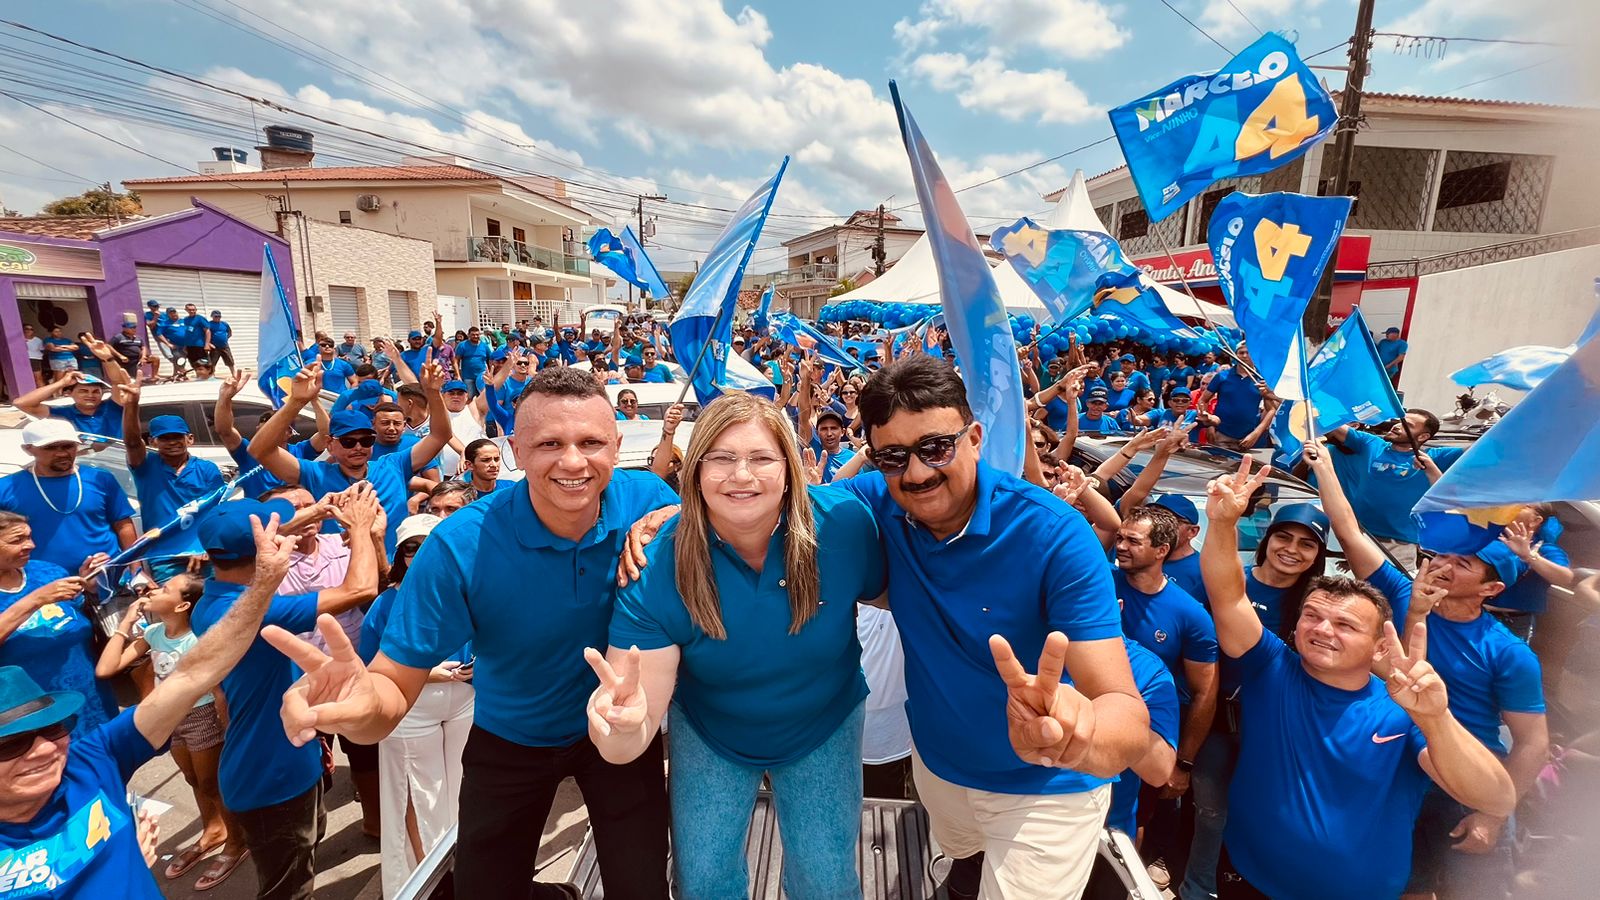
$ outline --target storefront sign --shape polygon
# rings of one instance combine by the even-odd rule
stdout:
[[[100,280],[104,278],[100,250],[92,248],[69,247],[0,235],[0,276],[54,277],[87,280]]]
[[[1134,259],[1133,264],[1141,269],[1147,277],[1157,282],[1173,286],[1185,281],[1192,287],[1211,287],[1217,284],[1216,268],[1209,247],[1193,250],[1175,251],[1170,258],[1164,254]],[[1336,281],[1364,280],[1370,252],[1371,237],[1364,235],[1343,235],[1340,239],[1335,257]]]

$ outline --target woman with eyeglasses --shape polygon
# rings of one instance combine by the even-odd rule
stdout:
[[[866,506],[842,489],[809,488],[796,440],[783,412],[767,400],[731,392],[707,406],[698,419],[683,463],[682,508],[648,546],[644,574],[619,592],[605,658],[592,648],[585,655],[602,680],[589,705],[590,736],[604,758],[616,764],[634,760],[649,746],[670,706],[674,713],[669,770],[677,896],[686,900],[749,896],[744,840],[763,775],[769,776],[785,855],[784,890],[794,900],[860,898],[862,890],[855,866],[862,794],[861,753],[865,686],[855,625],[856,601],[881,595],[885,576],[877,529]]]
[[[81,606],[86,573],[106,557],[101,553],[87,559],[74,577],[55,564],[31,558],[35,547],[27,517],[11,511],[0,511],[0,666],[19,666],[47,690],[77,691],[87,698],[77,720],[77,733],[88,732],[116,715],[118,707],[108,682],[96,679],[95,670],[98,654],[94,645],[94,623]]]
[[[381,866],[384,898],[394,898],[419,862],[455,824],[462,773],[461,756],[473,723],[475,695],[471,682],[474,657],[470,643],[432,669],[416,702],[392,733],[379,743],[381,834]],[[379,649],[383,632],[398,600],[398,589],[424,540],[443,519],[430,513],[405,518],[397,530],[398,543],[385,590],[374,600],[363,623],[358,650],[362,661],[370,664]]]
[[[638,412],[639,404],[636,392],[630,389],[624,389],[618,393],[616,403],[616,421],[648,421],[649,417]]]

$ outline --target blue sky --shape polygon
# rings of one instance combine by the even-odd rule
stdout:
[[[664,193],[674,202],[661,205],[660,265],[677,268],[709,244],[723,215],[700,207],[734,207],[787,153],[795,156],[755,268],[778,266],[777,242],[860,208],[911,203],[909,176],[888,100],[887,81],[894,77],[955,186],[975,183],[1108,136],[1105,110],[1188,72],[1215,68],[1265,28],[1295,35],[1303,56],[1336,46],[1354,27],[1355,0],[1170,0],[1198,29],[1157,0],[959,0],[718,3],[714,0],[615,0],[602,4],[547,0],[257,0],[244,11],[219,0],[13,0],[7,18],[331,119],[524,170],[563,175],[600,214],[622,217],[627,193]],[[0,95],[0,201],[26,213],[91,181],[180,174],[220,142],[254,146],[249,103],[25,41],[42,39],[0,25],[0,91],[21,92],[56,114],[129,146],[121,147]],[[1584,102],[1566,49],[1454,41],[1430,54],[1397,52],[1394,39],[1378,39],[1369,90],[1573,103]],[[1378,0],[1377,30],[1434,35],[1559,41],[1572,31],[1538,9],[1557,0]],[[977,229],[1044,209],[1040,194],[1064,184],[1075,167],[1095,175],[1122,162],[1113,141],[960,195]],[[317,132],[326,165],[337,156],[373,163],[396,161],[398,147],[258,107],[254,124],[297,123]],[[200,133],[130,119],[129,95],[166,110],[141,116],[187,122]],[[119,86],[55,67],[65,61],[137,81]],[[68,81],[107,94],[103,99],[67,96]],[[1313,64],[1343,65],[1341,48],[1317,57]],[[1336,88],[1344,73],[1322,72]],[[304,50],[299,56],[262,35]]]

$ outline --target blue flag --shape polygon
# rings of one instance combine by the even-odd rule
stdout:
[[[1207,229],[1221,289],[1247,341],[1251,362],[1279,398],[1298,400],[1306,399],[1301,377],[1304,363],[1302,317],[1327,263],[1336,248],[1353,201],[1348,197],[1314,197],[1291,193],[1252,195],[1235,191],[1218,202]]]
[[[1600,329],[1600,310],[1597,311],[1575,343],[1563,348],[1539,346],[1520,346],[1501,351],[1452,374],[1451,379],[1459,385],[1471,387],[1487,384],[1496,384],[1524,391],[1531,391],[1552,374],[1576,351],[1577,347],[1589,341]],[[1596,294],[1600,297],[1600,277],[1595,280]]]
[[[670,292],[655,265],[634,233],[630,226],[625,226],[619,238],[620,242],[632,261],[636,277],[630,280],[654,298],[661,299],[667,298]]]
[[[258,387],[275,408],[281,408],[288,394],[294,378],[302,366],[302,352],[296,341],[293,315],[280,278],[270,246],[263,243],[264,257],[260,296],[257,363],[258,367]]]
[[[997,469],[1021,476],[1026,452],[1031,452],[1027,439],[1023,392],[1016,350],[1005,308],[988,263],[932,151],[900,97],[896,84],[891,80],[890,87],[939,279],[941,299],[949,334],[960,366],[969,404],[983,428],[982,458]]]
[[[851,356],[832,338],[787,312],[779,312],[771,316],[771,323],[776,337],[786,343],[806,351],[815,351],[818,357],[828,364],[851,370],[862,368],[862,362]]]
[[[734,309],[743,272],[759,238],[776,192],[789,160],[786,155],[775,174],[759,187],[737,210],[716,239],[669,327],[671,342],[677,359],[688,373],[698,402],[703,406],[719,395],[725,380],[727,354],[731,341]]]
[[[1403,406],[1384,370],[1371,335],[1359,310],[1355,308],[1351,315],[1317,352],[1308,364],[1305,384],[1318,437],[1344,425],[1373,423],[1401,417],[1404,413]],[[1312,421],[1304,402],[1288,401],[1280,408],[1272,428],[1284,461],[1292,463],[1298,456],[1303,443],[1311,438]]]
[[[1331,99],[1311,70],[1300,60],[1292,43],[1279,35],[1268,32],[1215,72],[1185,76],[1151,93],[1110,111],[1110,119],[1138,192],[1152,221],[1160,221],[1221,178],[1261,174],[1290,162],[1333,133],[1338,117]]]
[[[766,336],[770,327],[770,308],[774,294],[774,285],[769,283],[764,290],[759,302],[758,309],[754,315],[752,325],[758,336]]]
[[[609,269],[621,278],[657,298],[665,298],[669,292],[653,262],[649,258],[629,226],[625,226],[620,235],[615,235],[608,229],[599,229],[591,236],[588,245],[592,258]]]
[[[127,566],[140,560],[189,555],[196,553],[195,527],[204,517],[235,492],[237,486],[264,470],[260,465],[238,475],[231,481],[198,498],[188,501],[178,508],[172,520],[146,531],[132,544],[111,558],[106,567],[108,571],[117,566]]]

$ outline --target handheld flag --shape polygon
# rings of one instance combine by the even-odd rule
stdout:
[[[1222,292],[1245,335],[1252,364],[1275,393],[1284,399],[1305,400],[1302,378],[1304,354],[1301,320],[1326,264],[1336,248],[1353,201],[1348,197],[1315,197],[1290,193],[1252,195],[1235,191],[1218,202],[1207,229]]]
[[[615,235],[608,229],[599,229],[591,236],[588,245],[592,258],[622,278],[657,298],[665,298],[669,293],[658,271],[633,233],[631,227],[625,226],[620,235]]]
[[[758,336],[766,336],[770,327],[770,309],[774,294],[774,285],[769,283],[764,290],[759,302],[758,309],[754,315],[752,325]]]
[[[1221,178],[1261,174],[1295,159],[1333,133],[1338,117],[1331,98],[1309,68],[1300,60],[1292,43],[1279,35],[1268,32],[1215,72],[1185,76],[1151,93],[1110,111],[1110,121],[1150,220],[1158,222]]]
[[[1291,462],[1298,458],[1301,446],[1310,439],[1314,423],[1318,437],[1344,425],[1373,423],[1402,417],[1404,409],[1386,373],[1363,317],[1357,307],[1314,356],[1306,368],[1305,389],[1314,418],[1308,415],[1307,401],[1288,401],[1280,408],[1272,428],[1283,459]]]
[[[735,212],[715,241],[668,329],[676,358],[686,367],[698,402],[703,406],[719,395],[725,380],[727,354],[731,339],[734,310],[741,278],[760,235],[789,158],[785,155],[776,173],[759,187]]]
[[[263,243],[264,258],[261,283],[258,348],[258,387],[275,408],[281,408],[289,392],[293,379],[302,366],[302,352],[297,343],[294,327],[294,318],[280,278],[270,246]]]
[[[787,312],[779,312],[771,316],[771,322],[776,337],[791,345],[806,351],[815,351],[818,357],[829,364],[851,370],[861,368],[862,362],[851,356],[832,338]]]
[[[1597,310],[1575,343],[1563,348],[1536,346],[1522,346],[1507,349],[1452,374],[1451,379],[1461,386],[1474,387],[1485,384],[1497,384],[1524,391],[1531,391],[1547,378],[1581,346],[1600,332],[1600,309]],[[1600,277],[1595,280],[1596,295],[1600,297]]]
[[[111,558],[106,565],[107,570],[147,559],[203,553],[203,548],[199,547],[195,527],[199,521],[234,493],[237,485],[262,471],[263,467],[257,466],[236,476],[234,480],[180,506],[171,521],[145,531],[135,542]]]
[[[942,305],[971,408],[983,427],[982,457],[992,467],[1020,476],[1028,447],[1020,370],[1006,311],[988,263],[932,151],[900,97],[896,83],[891,80],[890,87],[938,275]]]
[[[670,293],[661,275],[630,226],[625,226],[619,238],[624,249],[631,258],[637,279],[630,279],[655,299],[666,299]]]

